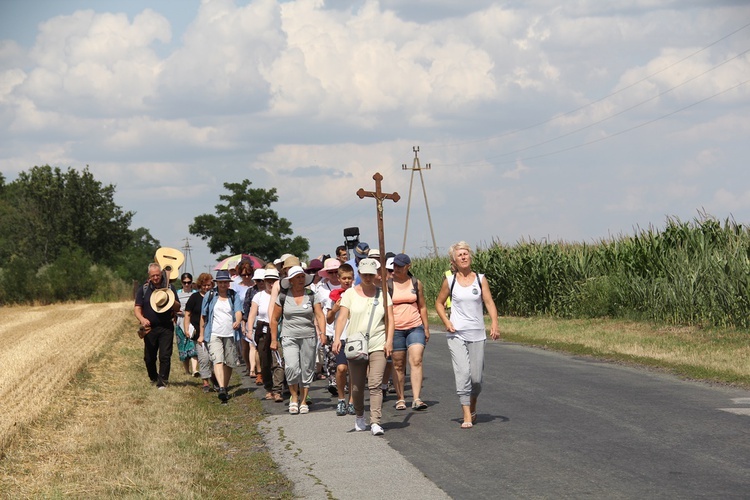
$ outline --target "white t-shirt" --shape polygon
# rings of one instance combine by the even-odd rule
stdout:
[[[223,300],[219,297],[214,306],[211,332],[211,336],[224,337],[234,337],[234,330],[232,326],[235,318],[232,316],[231,307],[229,300]]]
[[[269,318],[268,314],[270,303],[271,295],[265,290],[255,294],[252,299],[253,303],[257,304],[258,309],[256,318],[256,322],[264,322],[269,323]]]
[[[451,299],[452,303],[451,308],[450,320],[457,332],[447,335],[457,337],[465,341],[472,342],[486,340],[486,332],[484,322],[482,294],[480,284],[484,277],[482,274],[477,274],[479,282],[475,278],[469,286],[464,287],[457,281],[453,287]],[[448,277],[448,284],[449,290],[457,276]]]

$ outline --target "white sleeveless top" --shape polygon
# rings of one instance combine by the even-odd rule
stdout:
[[[464,287],[457,281],[453,287],[451,299],[452,302],[451,307],[450,320],[456,331],[454,334],[448,333],[449,337],[457,337],[464,341],[472,342],[486,340],[486,333],[483,315],[483,304],[480,283],[484,278],[484,274],[477,274],[479,282],[475,278],[469,286]],[[448,278],[448,284],[449,290],[456,276],[454,275]]]

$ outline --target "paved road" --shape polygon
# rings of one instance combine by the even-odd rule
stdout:
[[[501,342],[487,343],[484,391],[479,399],[478,424],[470,430],[460,430],[460,413],[444,334],[434,333],[425,355],[425,385],[422,396],[431,407],[423,412],[394,410],[395,397],[390,396],[384,404],[384,438],[348,431],[353,425],[353,417],[335,417],[334,402],[319,381],[311,392],[315,402],[309,415],[288,416],[285,404],[263,403],[271,415],[261,427],[276,459],[298,486],[294,493],[311,498],[438,498],[442,495],[458,498],[750,498],[750,391],[687,382],[668,375]],[[359,490],[348,487],[343,476],[359,470],[365,486]]]

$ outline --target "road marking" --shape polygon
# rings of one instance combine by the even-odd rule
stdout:
[[[744,397],[742,398],[734,398],[731,400],[733,404],[740,405],[750,405],[750,397]]]
[[[719,408],[719,410],[739,415],[743,415],[750,416],[750,408]]]

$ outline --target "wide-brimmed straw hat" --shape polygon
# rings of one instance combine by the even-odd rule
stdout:
[[[150,297],[150,305],[153,311],[157,313],[163,313],[171,309],[175,302],[175,297],[170,288],[163,288],[154,290],[153,290]]]
[[[306,274],[301,266],[294,266],[289,269],[287,276],[281,280],[281,287],[287,289],[290,287],[290,279],[291,279],[300,274],[305,275],[305,287],[311,284],[314,278],[314,275]]]

